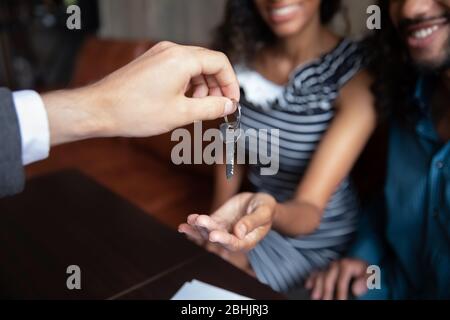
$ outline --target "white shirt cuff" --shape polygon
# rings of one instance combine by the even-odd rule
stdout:
[[[25,165],[45,159],[49,156],[50,146],[50,134],[47,113],[43,102],[40,96],[37,92],[29,90],[13,92],[13,98],[19,123],[21,135],[22,147],[22,159],[23,165]]]

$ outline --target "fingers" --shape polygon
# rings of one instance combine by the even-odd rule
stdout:
[[[207,242],[205,246],[205,249],[212,253],[213,253],[228,261],[228,260],[230,256],[230,251],[229,251],[221,245],[220,244],[216,244],[209,242]]]
[[[359,296],[367,292],[366,276],[365,271],[365,262],[346,259],[332,263],[326,271],[319,272],[310,276],[306,282],[305,287],[310,290],[312,290],[311,297],[313,300],[317,300],[321,299],[326,300],[334,299],[336,291],[336,298],[340,300],[344,300],[348,299],[348,293],[350,289],[350,283],[354,278],[354,282],[351,289],[355,296]]]
[[[352,288],[352,292],[355,297],[358,297],[364,295],[368,290],[367,281],[366,277],[362,276],[361,276],[353,283]]]
[[[205,78],[209,89],[209,95],[214,96],[223,96],[222,90],[221,89],[215,77],[207,75]]]
[[[225,204],[210,216],[206,215],[190,215],[187,220],[189,225],[196,230],[203,236],[205,240],[222,245],[231,251],[248,251],[263,239],[270,230],[273,214],[272,210],[276,200],[263,195],[256,195],[249,193],[244,193],[236,196]]]
[[[193,78],[188,88],[192,88],[192,98],[203,98],[208,96],[212,96],[221,97],[223,96],[221,89],[214,76],[208,76],[200,75],[200,76]]]
[[[209,216],[203,215],[202,216],[198,216],[195,222],[195,225],[199,227],[202,227],[206,229],[210,232],[214,230],[220,230],[225,228]]]
[[[318,274],[316,273],[312,273],[308,278],[305,283],[305,287],[307,290],[311,290],[312,289],[314,285]]]
[[[271,228],[275,200],[270,197],[260,194],[255,195],[249,194],[241,194],[239,198],[233,198],[242,202],[238,205],[233,201],[229,201],[214,214],[220,216],[219,212],[228,212],[228,217],[234,216],[239,220],[235,223],[232,221],[226,225],[230,226],[221,230],[216,230],[210,234],[210,241],[222,244],[231,251],[248,251],[257,245],[267,234]]]
[[[232,228],[239,219],[246,214],[246,208],[248,203],[251,199],[253,195],[252,193],[241,193],[234,196],[223,204],[211,215],[215,220],[227,225],[229,227],[228,230],[232,230]]]
[[[211,232],[209,237],[209,241],[213,243],[218,243],[220,244],[229,250],[232,251],[236,252],[237,251],[241,251],[245,249],[244,244],[243,242],[233,235],[225,231],[216,230]]]
[[[209,90],[208,85],[204,76],[200,75],[201,76],[195,77],[191,80],[191,85],[193,89],[193,92],[192,97],[195,98],[203,98],[207,96],[208,96]]]
[[[195,48],[197,49],[192,51],[197,63],[196,65],[192,64],[191,73],[191,78],[201,75],[214,76],[216,82],[221,91],[227,98],[239,101],[240,97],[240,91],[238,81],[236,75],[228,58],[222,53],[201,48]]]
[[[315,282],[311,295],[311,299],[315,300],[319,300],[321,299],[323,295],[324,281],[324,273],[322,272],[318,274],[315,280]]]
[[[348,300],[348,293],[350,289],[350,283],[352,279],[357,278],[356,281],[360,278],[365,279],[365,274],[366,268],[363,263],[354,262],[345,259],[341,261],[341,269],[337,285],[337,299],[342,300]]]
[[[196,221],[199,216],[198,214],[192,214],[188,216],[187,220],[188,224],[192,226],[194,225]]]
[[[204,241],[203,237],[200,234],[197,230],[188,224],[181,224],[178,229],[179,232],[185,234],[188,238],[190,240],[198,245],[203,245]]]
[[[193,215],[189,215],[187,220],[189,225],[201,236],[202,240],[203,241],[207,241],[209,237],[209,230],[208,230],[201,226],[197,224],[197,221],[200,216],[201,215],[195,214],[191,214]]]
[[[193,47],[173,45],[169,43],[163,44],[158,46],[170,52],[171,61],[178,64],[181,59],[184,63],[178,68],[182,68],[189,79],[183,90],[190,89],[189,94],[192,92],[192,98],[183,97],[183,99],[179,100],[181,125],[187,122],[192,122],[204,120],[211,120],[226,116],[235,112],[237,105],[231,102],[232,100],[239,101],[240,97],[240,90],[237,78],[235,73],[228,58],[222,53],[197,47]]]
[[[353,274],[352,270],[349,268],[344,268],[342,269],[338,280],[337,287],[337,299],[340,300],[347,300],[348,298],[348,294],[350,282],[352,278]]]
[[[322,300],[332,300],[334,297],[336,283],[339,273],[339,268],[336,263],[332,263],[332,264],[329,270],[325,273],[324,278],[324,287]]]
[[[239,101],[240,97],[240,90],[237,78],[229,59],[223,53],[199,47],[191,46],[184,46],[166,41],[162,41],[151,48],[146,55],[157,55],[165,51],[172,57],[175,62],[186,69],[192,79],[202,76],[210,77],[207,81],[213,89],[214,95],[219,94],[218,88],[220,90],[220,95],[224,95],[225,97]],[[184,61],[183,65],[179,64],[179,61]]]
[[[312,288],[311,298],[314,300],[332,300],[334,297],[335,286],[339,273],[339,267],[330,267],[330,269],[326,271],[320,272],[315,274],[309,278],[305,285],[306,289],[311,290]]]
[[[178,227],[178,231],[181,233],[183,233],[192,238],[199,239],[200,241],[201,237],[195,229],[191,226],[187,224],[182,224]]]
[[[265,226],[272,223],[272,214],[269,208],[265,206],[261,206],[255,211],[245,216],[235,225],[234,231],[236,235],[240,240],[244,239],[246,235],[252,232],[256,229],[262,226]]]
[[[200,98],[187,98],[182,102],[186,117],[190,118],[191,121],[208,120],[213,120],[235,112],[237,106],[232,101],[225,97],[215,96],[207,96]],[[204,95],[206,89],[200,88],[196,95],[199,96]]]
[[[192,214],[188,216],[187,221],[189,223],[182,224],[179,226],[178,231],[187,235],[188,238],[193,241],[202,246],[210,237],[210,232],[213,230],[224,230],[224,227],[218,223],[210,217],[205,215]]]

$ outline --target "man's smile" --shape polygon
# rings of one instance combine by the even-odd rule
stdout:
[[[427,19],[413,23],[406,23],[402,26],[402,30],[407,42],[408,46],[412,49],[426,49],[432,45],[433,45],[434,41],[443,36],[448,38],[448,28],[450,20],[447,16],[440,17]]]

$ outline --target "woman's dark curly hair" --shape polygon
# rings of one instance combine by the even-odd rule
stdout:
[[[260,48],[272,45],[275,41],[276,37],[261,17],[256,7],[254,0],[228,0],[226,6],[224,22],[217,28],[213,45],[213,49],[226,53],[232,62],[236,63],[252,59]],[[320,14],[322,24],[328,24],[340,8],[341,0],[321,0]]]
[[[380,120],[385,120],[392,116],[397,116],[398,119],[414,118],[416,114],[414,106],[411,100],[414,91],[418,76],[417,72],[412,63],[408,54],[408,50],[404,42],[391,20],[389,12],[389,6],[390,0],[379,0],[379,4],[381,11],[381,29],[376,31],[364,41],[369,70],[375,78],[372,90],[376,98],[376,106]]]

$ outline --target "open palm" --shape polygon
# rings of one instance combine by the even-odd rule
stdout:
[[[267,234],[271,229],[276,203],[275,199],[270,195],[262,193],[241,193],[232,198],[210,216],[195,214],[189,216],[187,223],[180,225],[179,231],[199,241],[207,241],[219,244],[232,251],[248,251],[255,247]]]

